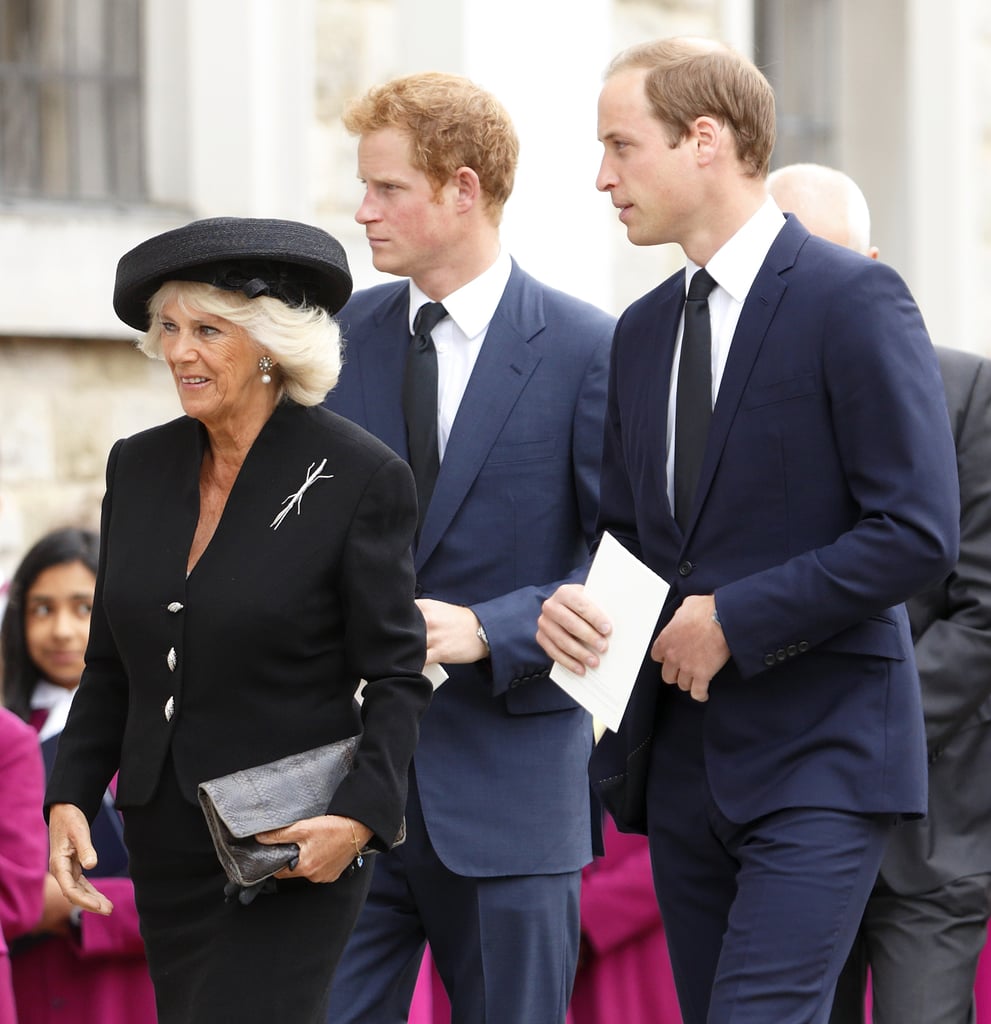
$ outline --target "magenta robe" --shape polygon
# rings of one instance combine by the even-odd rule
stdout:
[[[108,917],[84,912],[79,938],[54,936],[18,954],[13,961],[14,985],[20,1024],[154,1024],[156,1017],[154,996],[139,932],[132,885],[128,878],[92,878],[94,885],[112,901],[115,910]]]
[[[48,857],[47,833],[41,814],[44,786],[44,772],[35,732],[9,711],[0,707],[0,1022],[16,1022],[10,964],[7,948],[10,941],[31,930],[40,919],[43,907],[43,889]]]
[[[606,856],[595,860],[584,869],[581,898],[581,924],[583,954],[575,982],[569,1015],[570,1024],[682,1024],[669,961],[665,937],[654,892],[646,837],[619,833],[610,818],[604,825]]]
[[[991,1020],[991,933],[986,944],[978,965],[975,987],[976,1013],[978,1020]]]
[[[425,952],[417,980],[407,1024],[451,1024],[450,1005],[440,979],[436,971],[428,946]]]
[[[107,916],[84,912],[78,936],[51,936],[18,952],[11,963],[19,1024],[155,1024],[157,1018],[154,995],[139,929],[132,882],[126,877],[93,877],[90,881],[113,902],[113,912]],[[42,796],[38,795],[35,813],[41,821]],[[41,822],[45,843],[45,858],[47,864],[47,835]],[[30,730],[37,750],[37,734]]]

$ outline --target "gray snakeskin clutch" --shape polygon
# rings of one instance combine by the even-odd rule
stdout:
[[[257,885],[290,863],[300,853],[297,843],[264,845],[253,838],[259,833],[283,827],[303,819],[325,814],[338,785],[351,769],[360,737],[354,736],[330,744],[288,756],[273,762],[245,769],[198,784],[198,797],[219,859],[230,882],[245,888]]]

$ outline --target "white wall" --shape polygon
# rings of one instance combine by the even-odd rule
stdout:
[[[602,71],[611,55],[609,0],[502,0],[496,11],[489,0],[398,0],[400,52],[396,75],[436,69],[465,75],[493,93],[506,106],[521,140],[520,162],[514,192],[506,207],[503,224],[503,243],[528,271],[548,283],[604,306],[612,300],[609,222],[612,206],[593,187],[600,153],[596,137],[596,102]]]
[[[0,211],[0,247],[7,276],[0,311],[0,334],[13,336],[115,338],[131,335],[113,313],[111,300],[116,261],[125,251],[150,236],[204,215],[275,216],[306,219],[312,208],[309,143],[313,122],[313,2],[306,0],[148,0],[145,30],[147,69],[145,105],[149,205],[18,204]]]

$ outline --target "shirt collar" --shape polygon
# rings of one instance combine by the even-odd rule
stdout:
[[[512,269],[512,261],[507,251],[502,249],[493,264],[478,276],[449,295],[442,300],[448,314],[463,334],[470,339],[481,333],[490,322],[506,288]],[[423,304],[432,301],[410,278],[409,325],[411,335],[416,314]]]
[[[34,687],[30,703],[32,710],[48,710],[48,715],[39,734],[39,740],[43,741],[60,733],[65,724],[76,688],[70,689],[53,684],[45,680],[39,680]]]
[[[722,288],[738,303],[743,303],[777,235],[786,222],[784,216],[773,199],[769,195],[763,204],[739,230],[711,257],[705,268],[716,282]],[[688,259],[685,280],[686,291],[691,278],[700,267]]]

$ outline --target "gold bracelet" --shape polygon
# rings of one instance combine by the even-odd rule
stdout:
[[[358,868],[363,867],[363,858],[359,844],[356,835],[354,827],[354,823],[352,819],[348,818],[349,825],[352,833],[352,838],[356,853],[355,862]]]

